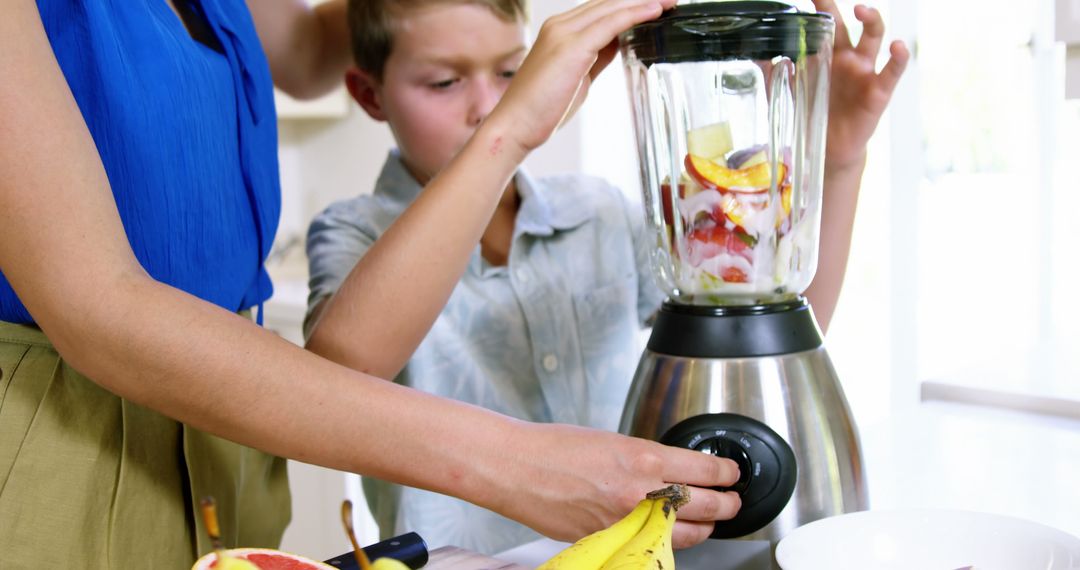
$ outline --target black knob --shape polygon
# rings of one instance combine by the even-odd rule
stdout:
[[[740,478],[734,485],[717,490],[738,492],[742,500],[742,506],[734,519],[716,522],[711,538],[735,538],[751,534],[767,526],[784,509],[794,492],[797,479],[797,468],[794,452],[784,439],[762,422],[745,416],[730,413],[702,414],[688,418],[671,427],[659,440],[663,444],[698,450],[733,459],[740,467]]]
[[[724,437],[708,438],[694,448],[700,451],[735,461],[740,471],[740,479],[730,487],[722,488],[724,490],[734,491],[742,495],[746,493],[753,477],[753,466],[750,458],[745,449],[734,440]]]

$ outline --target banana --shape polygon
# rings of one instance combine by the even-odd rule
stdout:
[[[591,534],[579,540],[556,555],[537,568],[537,570],[596,570],[638,533],[645,524],[651,513],[655,499],[646,498],[640,501],[634,509],[625,517],[611,526]]]
[[[671,498],[658,498],[653,500],[653,505],[649,517],[640,531],[607,561],[599,570],[674,570],[674,556],[671,542],[673,529],[676,518],[676,509]]]
[[[537,570],[597,570],[612,568],[621,568],[625,570],[674,570],[674,559],[671,544],[672,532],[675,520],[675,511],[690,500],[689,487],[680,484],[649,492],[631,513],[611,526],[582,538],[538,567]]]

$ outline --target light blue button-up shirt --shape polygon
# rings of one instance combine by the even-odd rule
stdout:
[[[478,246],[441,315],[395,382],[429,392],[475,404],[525,421],[569,423],[615,431],[641,349],[638,332],[664,299],[650,272],[642,211],[614,187],[598,179],[575,175],[535,179],[520,171],[515,178],[521,200],[507,266],[491,266],[482,257]],[[310,270],[309,309],[336,292],[357,262],[422,190],[392,152],[378,179],[374,193],[333,204],[312,222],[307,242]],[[452,497],[364,478],[366,497],[384,538],[415,530],[433,547],[453,545],[491,554],[537,539],[535,531],[492,512]]]

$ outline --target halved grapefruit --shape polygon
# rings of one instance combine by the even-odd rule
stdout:
[[[300,556],[272,549],[256,548],[240,548],[226,551],[228,556],[248,561],[254,564],[260,570],[337,570],[332,566]],[[217,553],[210,553],[198,559],[191,570],[208,570],[218,567]]]

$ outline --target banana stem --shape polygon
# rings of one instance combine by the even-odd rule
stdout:
[[[669,499],[673,509],[677,510],[690,501],[690,491],[688,486],[684,484],[672,484],[667,487],[646,493],[646,499]]]

